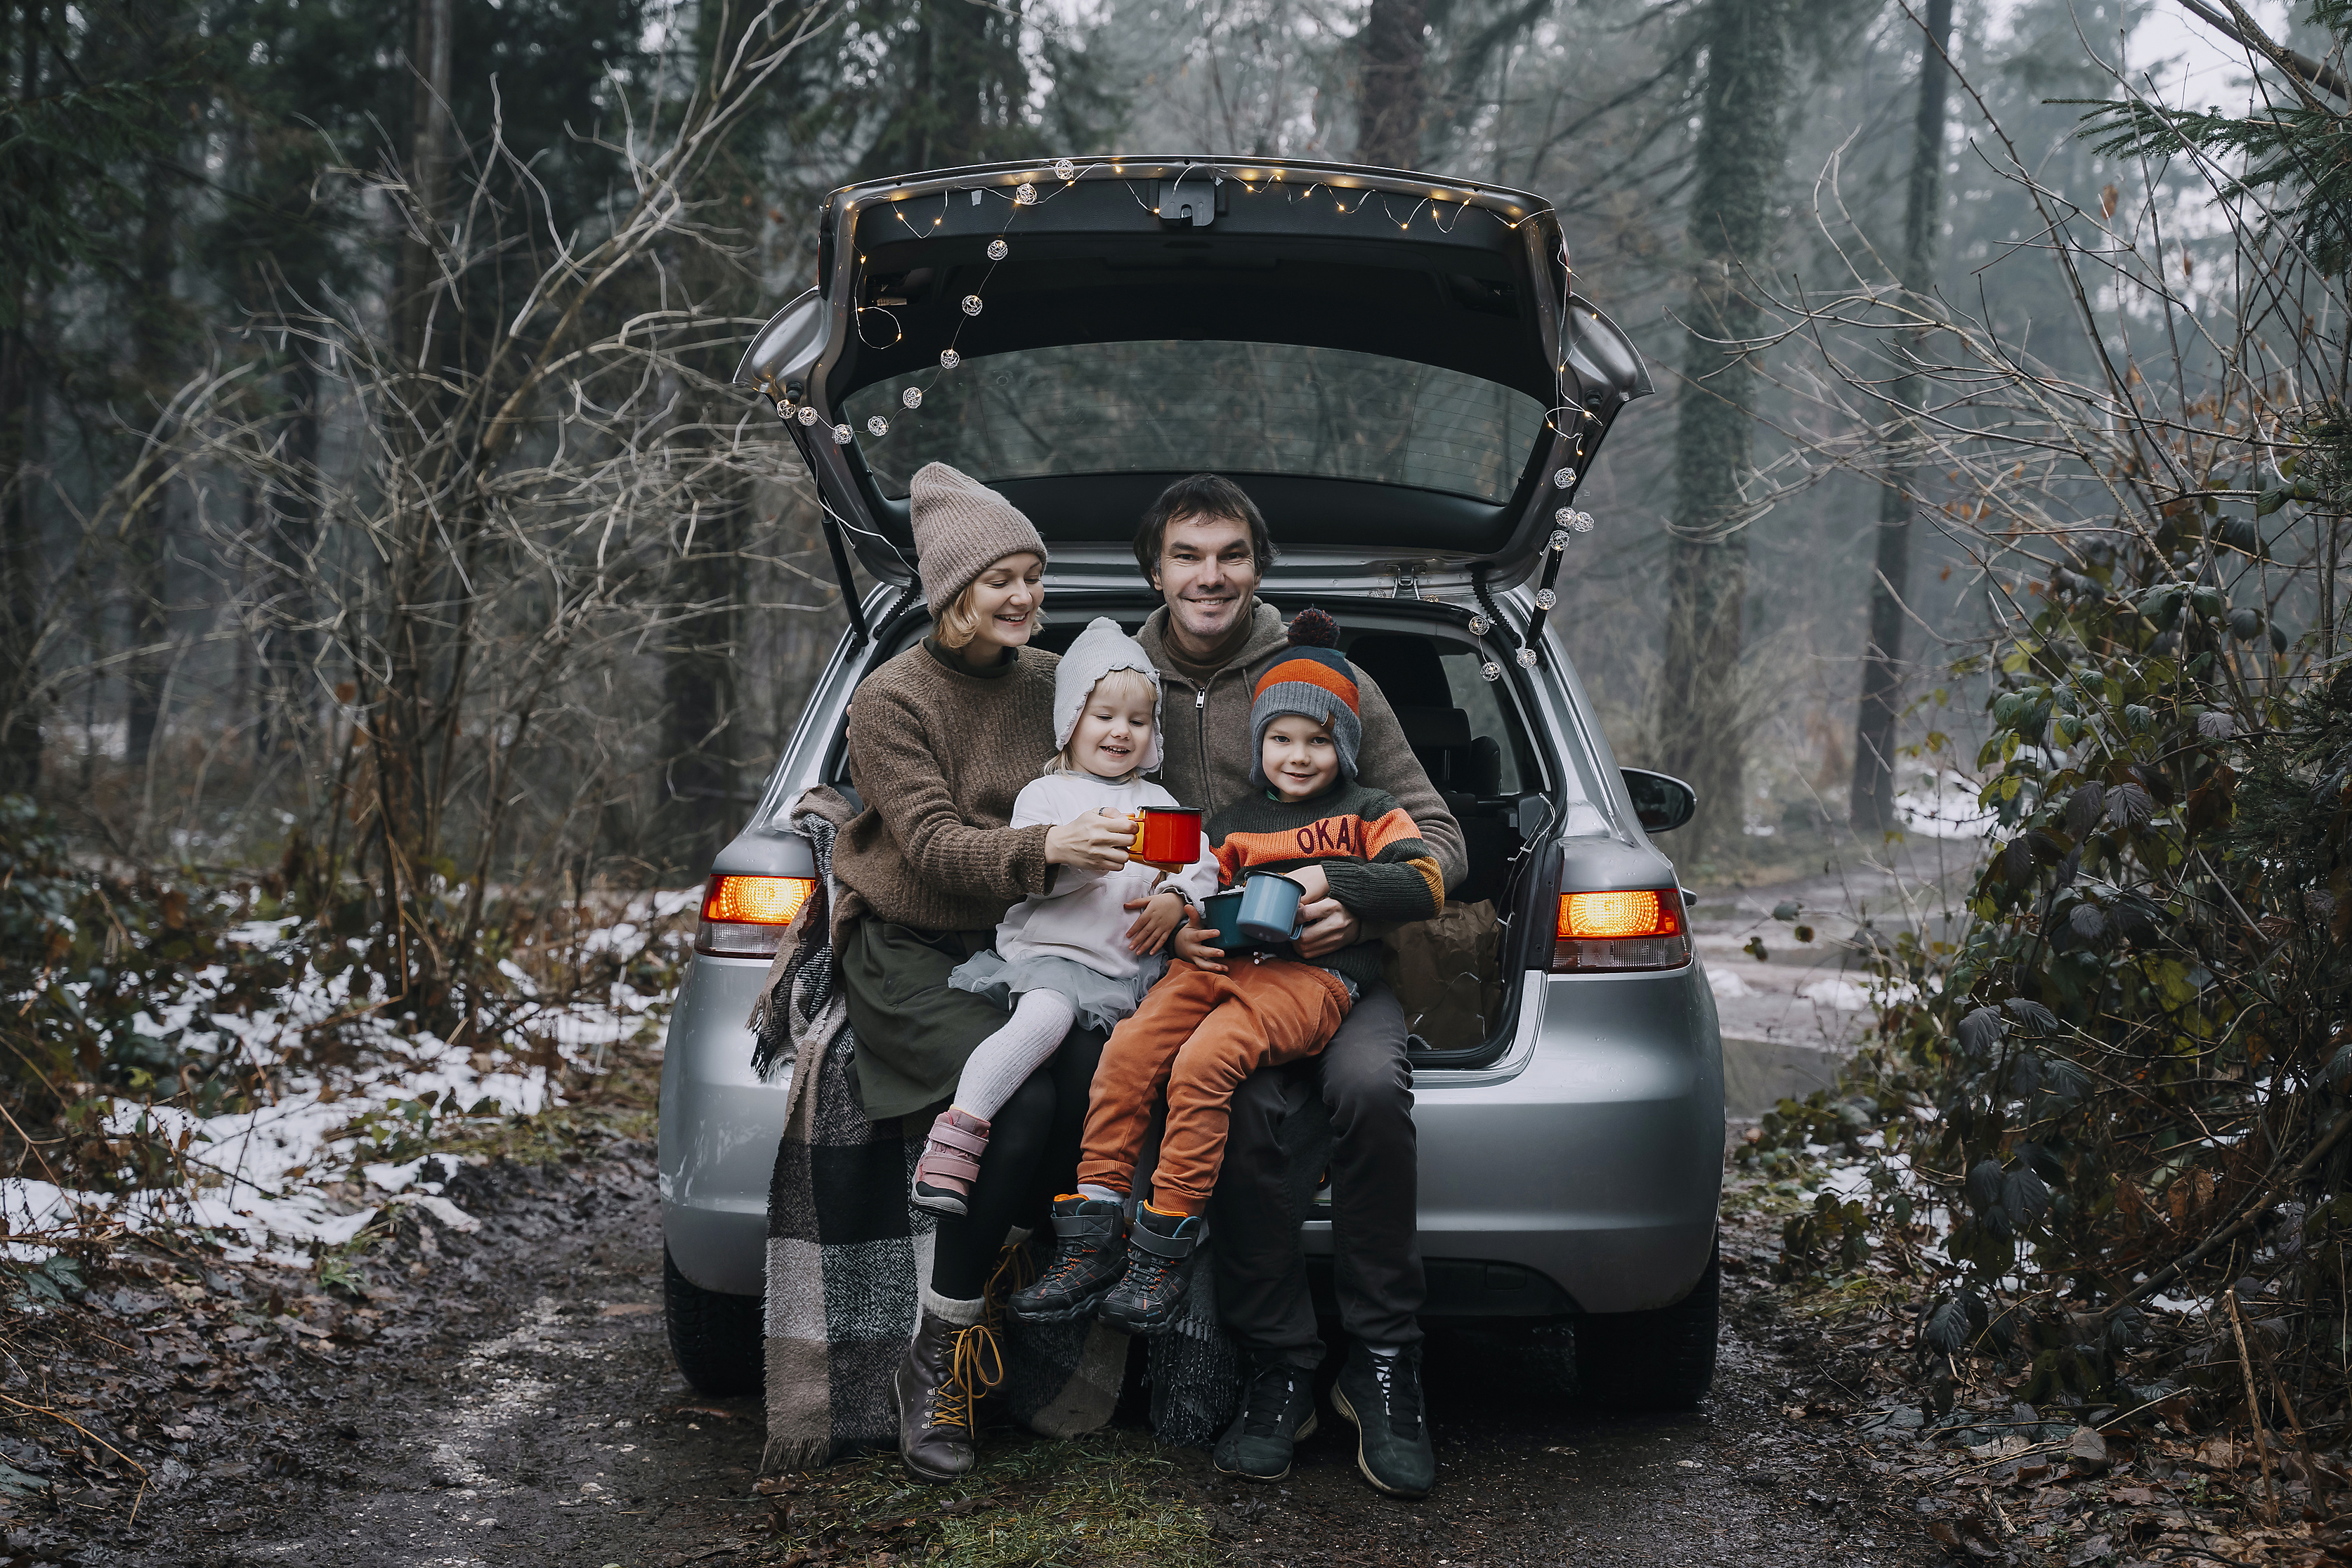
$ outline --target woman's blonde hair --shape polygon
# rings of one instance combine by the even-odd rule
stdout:
[[[1153,723],[1155,731],[1158,724],[1157,689],[1147,675],[1132,668],[1121,668],[1108,671],[1095,682],[1080,710],[1079,720],[1083,721],[1086,707],[1091,704],[1097,692],[1109,686],[1111,698],[1139,695],[1154,699]],[[1086,772],[1076,760],[1072,749],[1076,740],[1076,726],[1074,722],[1071,738],[1048,763],[1043,772],[1044,775],[1082,773]],[[1139,769],[1131,769],[1118,781],[1122,783],[1137,774]]]
[[[989,563],[939,616],[935,623],[934,636],[940,646],[948,649],[960,651],[973,642],[985,619],[974,606],[981,578],[1003,560],[1012,558],[1008,555]],[[1034,626],[1043,627],[1046,621],[1042,606],[1033,612]],[[1028,551],[1017,551],[1010,554],[1034,554]]]

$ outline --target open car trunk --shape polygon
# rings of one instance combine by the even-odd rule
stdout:
[[[1387,696],[1423,767],[1462,827],[1469,869],[1438,920],[1403,926],[1385,942],[1384,973],[1405,1008],[1412,1060],[1421,1068],[1482,1067],[1504,1053],[1515,1036],[1528,971],[1547,968],[1552,941],[1559,801],[1574,811],[1596,795],[1591,758],[1555,754],[1545,726],[1533,721],[1528,697],[1517,679],[1489,681],[1477,673],[1486,655],[1455,606],[1423,602],[1343,598],[1319,593],[1312,601],[1340,622],[1340,648]],[[1144,591],[1064,591],[1049,594],[1050,620],[1032,645],[1059,653],[1097,616],[1110,616],[1132,635],[1159,602]],[[902,610],[879,627],[867,668],[912,645],[929,629],[929,618],[919,606]],[[822,774],[838,789],[849,787],[845,736],[835,735]],[[1308,603],[1303,596],[1276,592],[1262,595],[1287,616]]]
[[[756,337],[737,378],[773,400],[819,484],[839,568],[849,552],[884,581],[910,581],[915,567],[906,487],[923,462],[944,460],[1002,490],[1040,527],[1062,584],[1132,583],[1129,537],[1148,502],[1174,477],[1212,470],[1240,481],[1265,511],[1281,555],[1267,585],[1391,593],[1402,576],[1424,589],[1517,584],[1538,568],[1614,416],[1651,386],[1639,356],[1620,331],[1574,292],[1555,214],[1524,192],[1342,165],[1150,158],[989,165],[844,187],[825,199],[816,287],[787,305]]]

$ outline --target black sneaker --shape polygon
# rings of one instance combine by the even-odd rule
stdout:
[[[1362,1344],[1355,1343],[1330,1395],[1336,1411],[1359,1429],[1359,1468],[1373,1487],[1394,1497],[1419,1498],[1426,1495],[1435,1481],[1433,1455],[1423,1415],[1419,1365],[1421,1348],[1417,1343],[1402,1348],[1390,1357],[1376,1357]]]
[[[1100,1318],[1107,1325],[1128,1333],[1158,1334],[1171,1327],[1180,1312],[1189,1286],[1182,1271],[1204,1227],[1201,1217],[1163,1214],[1147,1203],[1140,1206],[1128,1237],[1127,1270],[1101,1302]]]
[[[1312,1436],[1318,1427],[1311,1370],[1279,1363],[1265,1363],[1255,1365],[1245,1386],[1244,1408],[1214,1446],[1213,1459],[1218,1472],[1256,1481],[1278,1481],[1289,1475],[1296,1443]]]
[[[1057,1197],[1052,1206],[1052,1221],[1056,1236],[1055,1252],[1040,1279],[1013,1294],[1009,1308],[1015,1321],[1033,1323],[1067,1322],[1090,1315],[1122,1275],[1128,1252],[1122,1205],[1118,1201],[1088,1199],[1073,1194]]]

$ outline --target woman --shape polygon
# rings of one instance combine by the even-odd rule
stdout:
[[[936,462],[915,475],[909,498],[921,585],[936,627],[922,644],[879,667],[856,688],[847,729],[848,772],[866,807],[836,843],[833,872],[863,903],[845,910],[835,943],[866,1113],[875,1121],[919,1113],[948,1098],[972,1047],[1007,1022],[1003,1005],[949,984],[950,972],[990,943],[995,925],[1015,900],[1051,890],[1059,867],[1107,871],[1125,865],[1131,828],[1123,817],[1097,811],[1055,826],[1009,827],[1014,800],[1053,750],[1055,656],[1027,647],[1040,621],[1045,547],[1028,520],[998,494]],[[950,1480],[973,1466],[973,1366],[992,1352],[982,1325],[987,1281],[1009,1229],[1024,1215],[1047,1174],[1074,1167],[1100,1034],[1076,1030],[994,1117],[963,1215],[940,1219],[916,1336],[893,1378],[902,1459],[919,1478]]]

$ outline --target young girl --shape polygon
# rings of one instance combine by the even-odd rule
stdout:
[[[1076,1020],[1107,1030],[1131,1014],[1165,963],[1160,952],[1191,905],[1215,889],[1216,862],[1205,849],[1195,863],[1171,877],[1133,861],[1115,871],[1091,872],[1059,867],[1050,892],[1014,903],[997,929],[995,945],[953,970],[950,985],[1007,1003],[1013,1010],[1007,1025],[976,1047],[963,1066],[951,1107],[936,1120],[916,1169],[912,1202],[933,1212],[961,1215],[997,1110],[1060,1043]],[[1066,823],[1095,810],[1128,818],[1145,808],[1178,805],[1165,790],[1140,776],[1160,765],[1159,674],[1143,649],[1108,617],[1097,619],[1076,638],[1055,669],[1054,716],[1058,753],[1044,775],[1021,790],[1010,826]]]

